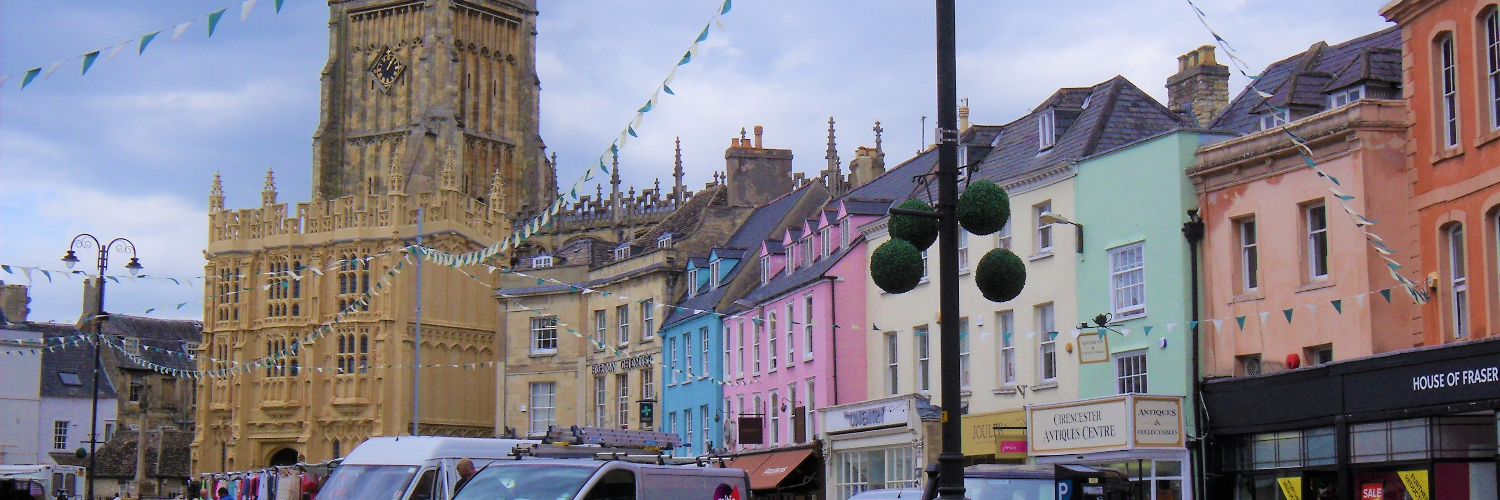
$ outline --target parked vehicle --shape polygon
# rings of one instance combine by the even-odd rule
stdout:
[[[82,500],[84,493],[83,484],[86,479],[84,467],[61,465],[0,465],[0,500],[55,500],[61,497],[70,500]]]
[[[1059,467],[1073,471],[1064,475],[1068,477],[1089,476],[1098,478],[1097,484],[1100,493],[1095,497],[1092,486],[1087,493],[1079,487],[1076,494],[1068,493],[1072,500],[1102,498],[1110,500],[1126,500],[1130,498],[1129,481],[1126,475],[1120,471],[1079,466],[981,464],[965,467],[965,497],[972,500],[1058,500],[1057,471]],[[854,496],[849,500],[885,500],[904,499],[921,500],[923,491],[919,488],[903,488],[865,491]]]
[[[612,500],[635,499],[702,500],[749,500],[749,476],[745,470],[702,464],[665,465],[656,463],[639,463],[623,459],[607,458],[588,458],[540,459],[527,458],[495,462],[482,470],[459,491],[453,500]],[[663,456],[657,460],[664,462],[669,458]]]
[[[321,487],[318,496],[319,500],[450,500],[460,479],[455,466],[459,460],[470,459],[478,469],[498,460],[506,459],[517,445],[529,446],[539,444],[536,440],[410,436],[372,438],[358,445],[330,475]]]

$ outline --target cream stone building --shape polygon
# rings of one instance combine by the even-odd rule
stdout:
[[[458,253],[485,247],[510,234],[513,219],[551,202],[556,182],[552,165],[545,160],[537,130],[537,83],[534,64],[536,7],[532,1],[475,0],[463,1],[334,0],[330,2],[330,53],[322,78],[322,116],[314,138],[312,201],[291,207],[279,202],[270,172],[258,207],[228,211],[217,176],[210,199],[203,340],[198,361],[200,370],[235,369],[230,376],[201,380],[192,469],[196,472],[245,469],[298,461],[320,461],[341,456],[368,437],[411,433],[417,271],[397,250],[417,243],[420,213],[424,246]],[[498,314],[483,266],[464,268],[473,278],[451,268],[427,264],[422,271],[421,363],[466,364],[498,360]],[[496,432],[494,369],[423,368],[419,433],[488,437]],[[322,325],[332,325],[324,336],[312,338]]]

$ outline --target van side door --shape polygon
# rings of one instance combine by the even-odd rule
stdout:
[[[406,500],[444,500],[438,493],[439,480],[437,474],[439,469],[429,464],[419,471],[416,479],[406,496]]]

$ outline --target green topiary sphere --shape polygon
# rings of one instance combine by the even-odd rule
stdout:
[[[900,294],[909,291],[919,284],[922,276],[922,258],[919,250],[908,241],[893,238],[877,248],[870,257],[870,273],[875,284],[888,293]]]
[[[1026,279],[1026,270],[1022,259],[1008,249],[999,248],[990,251],[979,261],[975,274],[975,283],[986,299],[996,302],[1004,302],[1016,298],[1024,287]]]
[[[979,235],[988,235],[1002,229],[1010,218],[1010,206],[1007,193],[996,184],[988,180],[979,180],[969,184],[959,198],[956,208],[958,219],[963,228],[971,233]]]
[[[907,241],[919,251],[927,249],[937,239],[939,231],[938,220],[928,218],[903,215],[892,215],[889,224],[889,233],[893,238]],[[933,208],[927,203],[918,199],[909,199],[899,205],[898,208],[913,210],[932,212]]]

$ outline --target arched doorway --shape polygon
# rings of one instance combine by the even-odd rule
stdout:
[[[290,448],[283,448],[271,456],[269,463],[270,466],[289,466],[298,464],[298,452]]]

